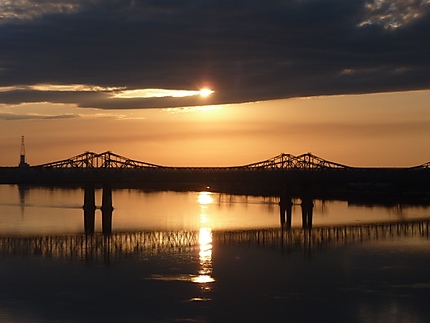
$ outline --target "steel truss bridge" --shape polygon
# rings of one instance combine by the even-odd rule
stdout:
[[[113,261],[131,257],[152,256],[158,254],[175,253],[198,252],[200,247],[199,238],[199,231],[148,231],[144,232],[129,232],[106,235],[41,236],[27,237],[0,237],[0,255],[29,255],[59,259],[68,259],[80,261]],[[430,219],[413,221],[389,223],[370,224],[354,226],[315,227],[311,230],[296,228],[285,230],[281,228],[253,230],[211,231],[213,249],[233,245],[256,246],[277,250],[288,253],[295,253],[312,254],[353,244],[358,244],[367,241],[390,239],[394,237],[413,237],[429,239]]]
[[[335,168],[342,169],[351,168],[348,166],[328,161],[309,153],[296,156],[289,154],[281,154],[269,159],[262,161],[241,166],[215,167],[180,167],[164,166],[130,159],[108,151],[99,154],[92,152],[88,152],[66,159],[54,162],[38,165],[32,167],[57,168],[85,168],[94,169],[101,168],[124,169],[164,169],[168,170],[177,169],[184,169],[191,170],[195,169],[202,170],[218,170],[216,169],[224,170],[269,169],[331,169]]]
[[[108,151],[99,154],[92,152],[88,152],[66,159],[54,162],[33,166],[33,167],[56,168],[83,168],[96,169],[100,168],[123,169],[164,169],[168,170],[177,169],[202,169],[215,170],[219,169],[224,170],[265,169],[328,169],[337,168],[344,169],[352,167],[328,161],[309,153],[296,156],[289,154],[281,154],[272,158],[262,161],[241,166],[215,167],[180,167],[164,166],[130,159]]]
[[[39,168],[73,168],[96,169],[156,169],[175,170],[179,169],[190,170],[265,170],[263,169],[287,170],[348,169],[357,169],[357,167],[353,167],[329,161],[321,158],[310,153],[302,154],[297,156],[283,153],[269,159],[240,166],[214,167],[176,167],[159,165],[132,159],[107,151],[102,153],[86,152],[67,159],[33,166]],[[409,168],[414,169],[430,168],[430,162],[423,164]]]

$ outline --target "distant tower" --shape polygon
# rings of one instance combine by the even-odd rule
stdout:
[[[20,160],[19,167],[26,167],[30,166],[25,162],[25,151],[24,136],[22,136],[21,141],[21,145]]]

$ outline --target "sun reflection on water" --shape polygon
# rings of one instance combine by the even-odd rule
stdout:
[[[198,197],[198,201],[202,208],[206,205],[213,203],[212,193],[211,192],[203,191],[199,193]]]
[[[211,277],[213,268],[212,263],[212,232],[210,228],[201,228],[199,233],[199,237],[200,253],[199,251],[200,268],[197,276],[192,279],[193,282],[198,283],[208,283],[216,281]]]
[[[200,247],[199,256],[200,268],[197,276],[191,280],[195,283],[201,283],[201,284],[214,282],[215,280],[212,276],[213,267],[212,262],[212,229],[206,226],[208,222],[206,211],[209,204],[213,203],[213,199],[210,192],[200,192],[198,197],[198,201],[200,205],[201,209],[200,216],[200,221],[202,226],[199,232],[199,249]]]

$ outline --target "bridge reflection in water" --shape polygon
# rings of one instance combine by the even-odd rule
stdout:
[[[429,229],[430,219],[404,222],[373,224],[353,226],[318,227],[311,230],[298,228],[287,229],[281,228],[259,230],[205,231],[156,231],[121,233],[106,235],[97,234],[93,235],[54,236],[12,237],[0,237],[0,255],[11,255],[40,256],[54,258],[62,258],[83,261],[103,261],[108,262],[125,258],[147,256],[163,253],[179,253],[200,251],[200,259],[202,266],[211,265],[205,250],[208,251],[207,247],[210,243],[210,249],[234,245],[248,245],[266,247],[272,249],[277,249],[282,252],[307,254],[367,241],[386,239],[396,237],[416,237],[429,238]],[[202,268],[201,276],[210,277],[210,268]]]

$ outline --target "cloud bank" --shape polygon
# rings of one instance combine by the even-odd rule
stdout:
[[[183,107],[210,104],[237,103],[305,96],[430,89],[430,0],[247,0],[156,0],[55,0],[26,0],[0,1],[0,104],[18,104],[28,102],[72,103],[78,106],[106,109]],[[199,95],[201,88],[211,89],[215,92],[208,96]],[[188,93],[188,95],[173,95],[173,93]]]

